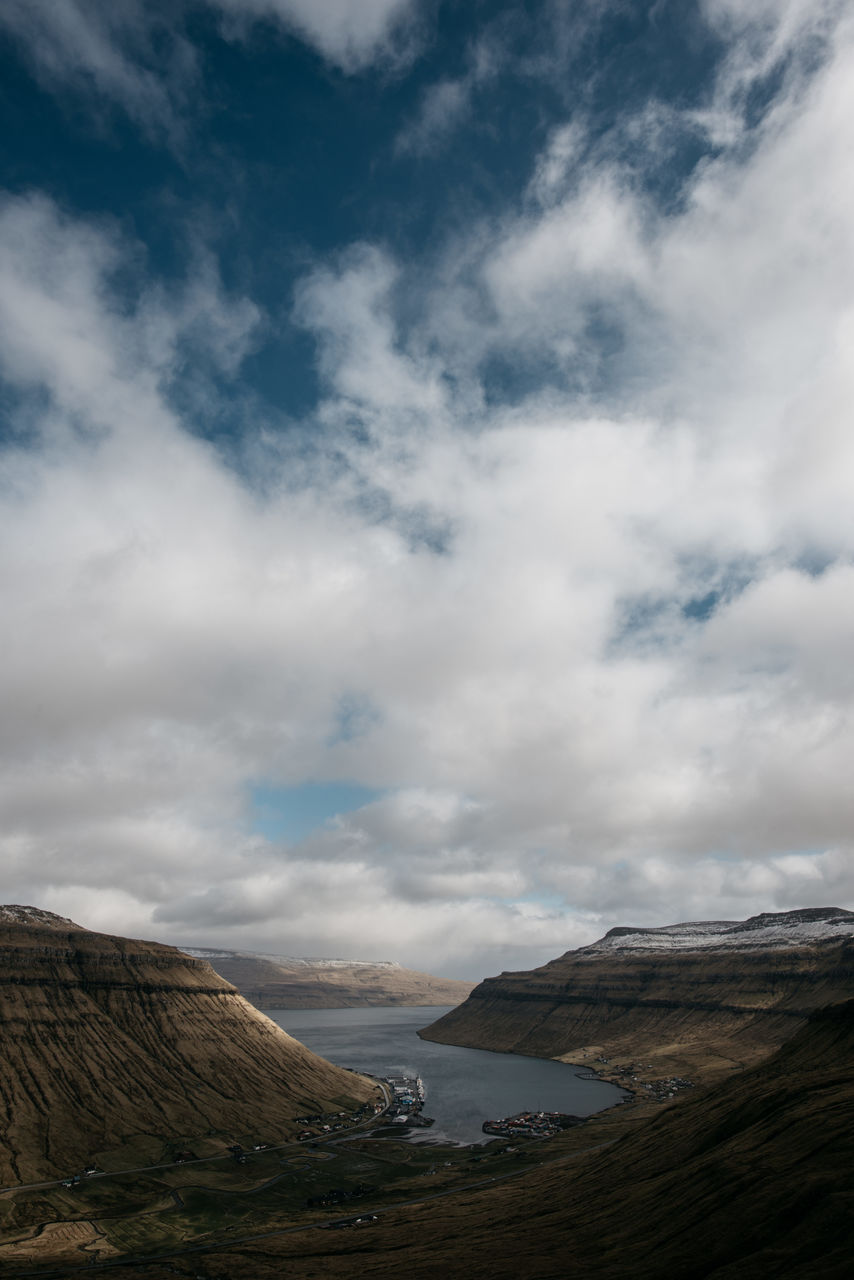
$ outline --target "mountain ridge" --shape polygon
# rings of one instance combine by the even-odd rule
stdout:
[[[264,953],[208,948],[184,948],[186,954],[206,959],[221,977],[235,986],[247,1000],[260,1009],[291,1008],[332,1008],[396,1006],[432,1006],[457,1005],[468,996],[475,984],[467,981],[441,978],[408,969],[394,961],[355,961],[326,958],[291,957]]]
[[[661,950],[736,949],[754,946],[778,949],[803,945],[818,941],[854,936],[854,912],[841,908],[823,908],[808,908],[778,913],[763,912],[744,921],[709,921],[689,922],[659,927],[618,926],[610,930],[598,941],[577,949],[577,954],[597,954],[607,950]]]
[[[743,922],[693,922],[650,931],[638,929],[612,931],[596,943],[570,951],[536,969],[490,977],[476,987],[464,1003],[418,1033],[427,1040],[583,1063],[608,1058],[611,1070],[641,1057],[653,1068],[711,1078],[756,1061],[780,1045],[818,1007],[854,996],[854,914],[837,907],[764,914]]]
[[[199,948],[182,946],[180,949],[185,953],[194,957],[209,960],[233,957],[257,959],[295,968],[352,968],[401,969],[399,962],[386,960],[372,960],[366,961],[327,957],[302,957],[290,956],[273,953],[259,953],[236,949]]]

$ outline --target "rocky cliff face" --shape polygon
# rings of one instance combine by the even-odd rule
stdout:
[[[409,1006],[456,1005],[466,998],[474,986],[471,982],[441,978],[407,969],[394,962],[299,958],[225,950],[188,948],[187,954],[206,959],[219,974],[238,989],[245,998],[260,1009],[291,1008],[337,1008],[397,1005]]]
[[[491,978],[478,985],[466,1002],[420,1033],[423,1039],[595,1064],[597,1058],[644,1060],[644,1069],[699,1071],[709,1076],[756,1060],[791,1036],[814,1009],[854,996],[854,913],[832,908],[763,915],[744,922],[697,922],[658,929],[616,929],[591,946],[571,951],[538,969]]]
[[[337,1109],[376,1097],[375,1087],[363,1078],[335,1067],[310,1052],[256,1010],[202,960],[190,958],[171,946],[98,934],[33,908],[0,908],[0,1182],[7,1184],[75,1170],[102,1151],[148,1143],[152,1151],[170,1139],[186,1141],[214,1132],[231,1142],[263,1131],[266,1136],[292,1133],[296,1116]]]

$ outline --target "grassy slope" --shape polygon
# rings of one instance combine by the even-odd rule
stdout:
[[[468,1000],[420,1033],[428,1040],[584,1062],[592,1046],[607,1057],[648,1059],[658,1071],[678,1071],[707,1078],[758,1060],[791,1036],[812,1010],[854,995],[854,945],[838,942],[784,950],[733,954],[621,955],[589,957],[573,951],[535,971],[503,974],[479,984]]]
[[[0,933],[0,1181],[7,1184],[76,1170],[97,1152],[143,1136],[150,1140],[152,1153],[164,1137],[192,1138],[216,1130],[230,1136],[256,1131],[262,1122],[270,1132],[288,1132],[300,1113],[331,1110],[376,1095],[371,1083],[330,1065],[297,1043],[251,1006],[203,962],[156,943],[134,941],[78,930],[1,924]]]
[[[313,1277],[379,1280],[470,1280],[563,1280],[576,1274],[595,1280],[813,1280],[847,1280],[854,1241],[854,1007],[854,1001],[816,1012],[790,1042],[763,1064],[669,1107],[617,1108],[543,1149],[545,1155],[576,1152],[584,1145],[596,1149],[494,1186],[431,1201],[432,1182],[413,1182],[413,1194],[426,1197],[416,1204],[384,1213],[377,1225],[345,1233],[309,1229],[234,1248],[108,1271],[117,1280],[144,1275],[150,1280],[171,1280],[175,1273],[227,1280],[246,1275],[258,1280],[309,1280]],[[276,1207],[277,1191],[254,1230],[286,1227],[293,1211]],[[226,1217],[202,1221],[205,1230],[228,1224]],[[488,1176],[492,1166],[487,1161],[472,1177]],[[144,1233],[132,1247],[145,1247]]]
[[[578,1273],[592,1280],[818,1280],[841,1280],[850,1274],[854,1228],[854,1002],[816,1013],[785,1047],[765,1063],[636,1124],[619,1142],[587,1157],[480,1192],[392,1212],[377,1226],[354,1232],[308,1232],[203,1258],[205,1276],[252,1275],[253,1280],[320,1277],[429,1280],[433,1277],[556,1280]],[[154,1267],[145,1273],[152,1280],[174,1274]]]

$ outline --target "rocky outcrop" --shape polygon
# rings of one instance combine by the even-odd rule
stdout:
[[[293,1133],[297,1116],[347,1107],[376,1097],[375,1085],[314,1055],[251,1006],[204,961],[188,957],[174,947],[94,933],[56,917],[46,920],[35,909],[15,907],[0,910],[0,1182],[7,1184],[74,1170],[103,1151],[119,1148],[156,1152],[170,1139],[188,1142],[201,1135],[221,1134],[223,1141],[238,1141],[262,1130],[266,1136]]]
[[[701,1070],[708,1075],[756,1060],[791,1036],[814,1009],[851,997],[854,991],[854,913],[825,908],[802,912],[767,914],[745,922],[702,922],[656,929],[616,929],[591,946],[572,951],[534,971],[503,974],[480,983],[465,1003],[419,1033],[423,1038],[447,1043],[577,1061],[640,1058],[660,1070]]]
[[[405,1006],[457,1005],[469,995],[475,983],[437,977],[411,970],[391,961],[358,961],[298,958],[227,950],[187,948],[187,953],[207,960],[220,975],[235,986],[247,999],[259,1009],[294,1008],[337,1008],[398,1005]]]

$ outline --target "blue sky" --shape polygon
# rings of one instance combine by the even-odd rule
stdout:
[[[250,818],[252,829],[272,842],[298,842],[338,816],[360,808],[378,798],[380,793],[365,787],[340,781],[323,783],[306,782],[294,787],[258,784],[252,787],[252,808]]]
[[[0,12],[2,150],[0,213],[0,570],[5,610],[0,867],[6,901],[30,901],[114,932],[290,953],[379,954],[445,974],[481,974],[540,962],[613,927],[852,901],[851,654],[854,540],[850,429],[854,198],[849,138],[854,34],[848,6],[835,0],[606,0],[322,0],[8,0]]]

